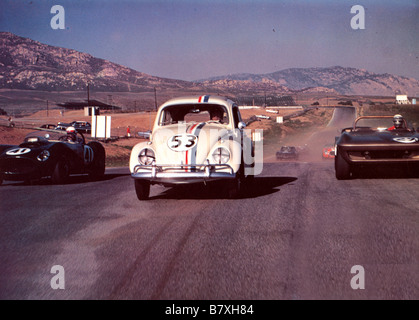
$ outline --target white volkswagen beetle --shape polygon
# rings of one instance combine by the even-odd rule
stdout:
[[[237,104],[224,97],[206,95],[204,96],[184,97],[172,99],[163,104],[158,110],[153,129],[149,141],[135,145],[131,152],[130,163],[131,176],[135,181],[135,190],[139,200],[149,199],[150,185],[160,184],[165,186],[219,180],[225,180],[229,197],[235,197],[239,195],[246,177],[252,177],[254,165],[254,150],[252,142],[246,131]]]

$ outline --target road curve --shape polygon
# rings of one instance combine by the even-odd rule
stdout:
[[[69,184],[59,186],[51,185],[45,180],[33,185],[5,182],[0,188],[0,226],[1,230],[0,299],[274,299],[418,299],[419,197],[419,179],[412,179],[400,173],[386,175],[382,173],[340,182],[334,178],[333,161],[313,162],[278,162],[265,164],[263,174],[257,177],[241,199],[228,200],[215,187],[203,186],[168,188],[153,186],[150,201],[137,201],[128,169],[108,169],[103,181],[90,182],[83,176],[73,177]],[[59,264],[65,269],[65,290],[51,289],[51,267]],[[351,273],[352,266],[363,266],[365,274],[365,289],[353,289],[350,282],[356,274]]]
[[[336,106],[333,113],[332,117],[328,125],[328,127],[344,128],[351,127],[352,127],[357,115],[356,112],[356,108],[354,107],[348,106],[342,107]]]

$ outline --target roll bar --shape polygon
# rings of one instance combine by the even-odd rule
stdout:
[[[386,118],[387,119],[391,118],[391,119],[395,116],[359,116],[355,121],[353,126],[353,130],[355,130],[357,125],[358,121],[364,119],[382,119]],[[408,128],[406,120],[403,117],[404,127],[407,128]]]

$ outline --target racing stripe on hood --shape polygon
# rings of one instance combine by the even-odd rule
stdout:
[[[200,96],[198,99],[198,103],[207,103],[209,101],[209,97],[211,96],[207,95],[204,95],[206,96]]]
[[[196,159],[198,142],[192,149],[186,151],[185,154],[185,164],[196,164]],[[206,123],[205,122],[192,125],[186,132],[194,135],[198,137],[198,141],[199,143],[199,136],[200,132],[205,125]],[[193,167],[191,169],[187,168],[186,171],[190,171],[195,172],[197,168]]]

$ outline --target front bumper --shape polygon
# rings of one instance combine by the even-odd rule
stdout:
[[[136,165],[131,175],[135,179],[139,179],[148,180],[152,183],[159,184],[186,184],[191,183],[212,181],[224,179],[234,179],[236,175],[233,169],[230,165],[213,164],[205,163],[207,164],[183,165],[157,165],[154,163],[150,165]]]
[[[411,145],[396,145],[392,144],[387,146],[377,145],[340,145],[337,147],[338,153],[341,153],[343,157],[348,163],[355,164],[380,164],[384,163],[393,164],[414,163],[419,164],[419,147],[417,144]]]
[[[289,160],[295,159],[299,158],[295,155],[285,155],[281,154],[283,155],[276,155],[276,158],[279,160]]]
[[[17,181],[21,181],[35,179],[39,179],[47,175],[45,168],[41,166],[41,164],[35,160],[27,158],[6,158],[0,160],[0,175],[4,180]]]

